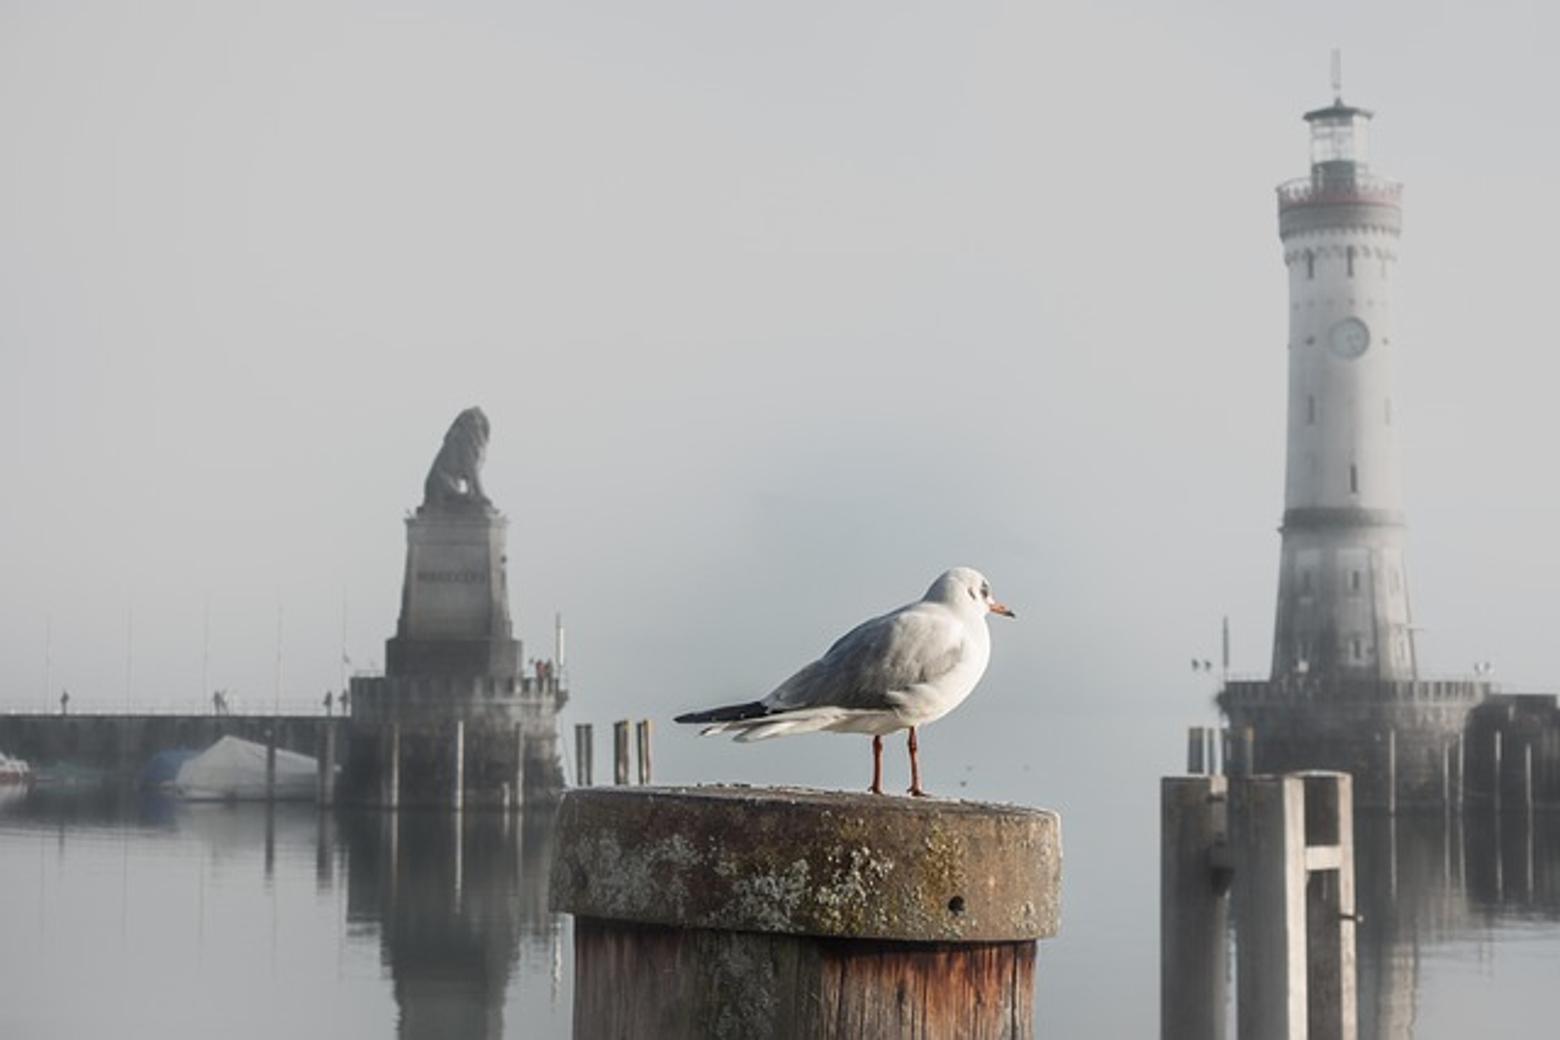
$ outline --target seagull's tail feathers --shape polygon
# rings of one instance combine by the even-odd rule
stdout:
[[[761,700],[741,704],[729,705],[703,711],[685,713],[676,717],[674,721],[678,723],[719,723],[738,722],[756,719],[770,714],[771,710]]]
[[[717,722],[701,731],[701,735],[732,733],[736,742],[751,742],[783,736],[821,731],[872,732],[878,731],[871,725],[879,719],[881,713],[872,713],[829,706],[821,706],[772,711],[761,717]]]

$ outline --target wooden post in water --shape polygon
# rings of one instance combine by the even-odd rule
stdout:
[[[455,719],[452,755],[452,775],[451,806],[454,812],[462,812],[464,805],[465,736],[464,719]]]
[[[336,726],[334,722],[327,721],[320,730],[318,749],[317,800],[320,807],[326,807],[334,804],[335,798],[336,766]]]
[[[1160,1033],[1162,1040],[1225,1040],[1227,1013],[1227,943],[1229,870],[1216,862],[1228,855],[1226,839],[1227,777],[1198,775],[1161,779],[1161,810]]]
[[[1194,726],[1188,728],[1187,739],[1187,773],[1193,775],[1201,775],[1212,771],[1205,764],[1205,743],[1203,727]]]
[[[394,721],[384,734],[384,744],[383,753],[387,762],[381,772],[383,787],[381,802],[384,807],[393,810],[399,808],[400,776],[400,724]]]
[[[1357,1040],[1357,973],[1352,778],[1348,773],[1308,772],[1300,774],[1303,784],[1306,887],[1307,977],[1307,1040]]]
[[[637,760],[638,768],[638,784],[645,785],[652,783],[651,739],[652,731],[652,724],[650,720],[640,720],[636,725]]]
[[[575,752],[576,786],[583,788],[592,786],[593,731],[591,724],[575,724]]]
[[[1388,814],[1395,814],[1397,809],[1398,781],[1397,772],[1396,735],[1395,728],[1389,728],[1386,732],[1385,750],[1386,758],[1385,776],[1386,790],[1386,805]]]
[[[901,1036],[1031,1038],[1036,940],[1057,934],[1061,855],[1059,817],[1052,812],[1006,806],[845,793],[720,787],[676,788],[611,787],[566,792],[559,809],[550,887],[552,909],[574,913],[575,968],[573,1034],[578,1037],[649,1038],[897,1038]]]
[[[1502,800],[1502,767],[1503,735],[1501,731],[1497,729],[1493,734],[1492,777],[1493,805],[1497,813],[1501,810]]]
[[[1268,1040],[1306,1040],[1306,947],[1303,782],[1295,775],[1247,777],[1231,783],[1230,822],[1235,870],[1233,895],[1239,930],[1237,941],[1237,1035]]]
[[[620,786],[627,785],[630,781],[629,760],[630,756],[629,725],[628,720],[621,720],[614,723],[614,784]]]
[[[512,782],[512,794],[509,808],[518,810],[523,807],[525,799],[525,771],[526,743],[523,723],[515,723],[513,727],[513,740],[515,752],[515,767]]]
[[[274,721],[266,731],[265,796],[267,802],[273,802],[275,798],[276,760],[276,745],[277,735]]]
[[[1234,903],[1237,926],[1237,1034],[1274,1040],[1357,1040],[1357,990],[1352,802],[1352,781],[1346,773],[1308,772],[1269,776],[1252,776],[1232,782],[1229,804]]]

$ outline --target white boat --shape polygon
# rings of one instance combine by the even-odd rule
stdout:
[[[264,800],[267,796],[267,749],[265,745],[225,735],[213,745],[181,764],[172,787],[181,798],[193,800]],[[278,748],[276,752],[274,798],[278,800],[309,800],[316,796],[317,760],[312,757]]]
[[[31,783],[33,776],[29,764],[24,760],[0,752],[0,785],[27,785]]]

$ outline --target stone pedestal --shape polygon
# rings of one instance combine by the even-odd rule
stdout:
[[[407,552],[401,611],[396,636],[386,642],[386,671],[390,676],[459,675],[509,677],[520,674],[521,644],[512,638],[505,565],[506,519],[489,507],[437,508],[425,506],[407,520]]]

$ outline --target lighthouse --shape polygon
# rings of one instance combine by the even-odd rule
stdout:
[[[1366,147],[1372,112],[1343,102],[1335,71],[1333,103],[1304,114],[1310,141],[1309,174],[1277,186],[1279,234],[1288,289],[1287,339],[1286,454],[1277,606],[1270,678],[1227,681],[1217,699],[1233,730],[1251,733],[1252,767],[1261,773],[1320,768],[1352,772],[1357,805],[1389,809],[1446,804],[1463,785],[1462,730],[1470,710],[1490,694],[1488,682],[1422,676],[1410,606],[1393,369],[1400,345],[1393,319],[1392,300],[1402,220],[1401,185],[1372,171]]]
[[[1413,680],[1417,672],[1404,549],[1404,522],[1392,379],[1393,360],[1398,348],[1391,301],[1401,224],[1401,185],[1372,172],[1367,161],[1367,132],[1373,113],[1338,99],[1303,116],[1310,129],[1310,173],[1278,187],[1279,230],[1288,282],[1288,341],[1287,453],[1279,589],[1272,664],[1273,678],[1304,675]]]

